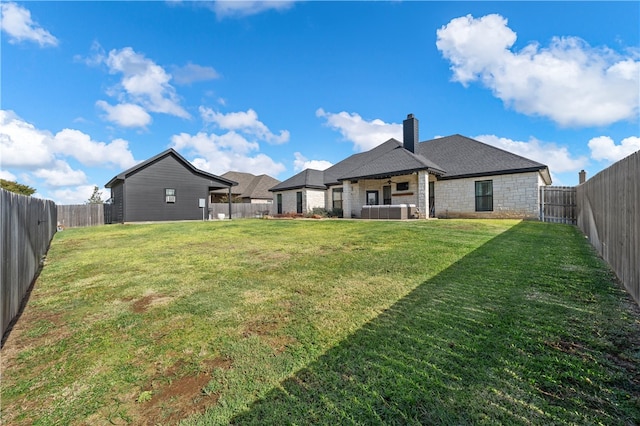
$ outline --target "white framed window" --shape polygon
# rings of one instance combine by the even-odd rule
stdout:
[[[168,203],[175,203],[176,201],[176,192],[175,188],[165,188],[165,202]]]

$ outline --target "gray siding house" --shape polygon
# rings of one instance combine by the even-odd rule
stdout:
[[[151,221],[196,220],[203,218],[203,209],[200,205],[200,200],[204,199],[204,213],[208,214],[207,203],[211,191],[225,188],[229,193],[236,182],[200,170],[195,167],[173,149],[169,149],[115,176],[104,186],[111,189],[112,223]]]
[[[521,218],[534,219],[539,217],[540,186],[551,185],[550,169],[545,165],[458,134],[418,143],[418,120],[410,113],[403,123],[403,142],[391,139],[366,152],[355,154],[323,171],[307,169],[271,188],[278,213],[307,213],[318,207],[342,213],[343,217],[368,218],[440,217],[505,218]]]

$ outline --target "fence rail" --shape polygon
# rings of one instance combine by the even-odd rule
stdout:
[[[232,219],[243,218],[249,218],[262,217],[266,215],[274,215],[274,203],[231,203]],[[217,219],[218,214],[224,214],[226,218],[228,218],[229,212],[229,203],[213,203],[209,205],[209,214],[212,219]]]
[[[13,320],[19,313],[23,300],[27,294],[32,283],[39,271],[42,260],[56,231],[57,213],[56,206],[53,201],[24,196],[0,189],[0,257],[2,261],[2,267],[0,271],[0,290],[1,304],[0,327],[3,336]]]
[[[540,186],[540,219],[544,222],[572,224],[576,224],[577,216],[576,188],[565,186]]]
[[[640,150],[604,170],[577,187],[577,198],[578,210],[577,225],[582,230],[596,250],[611,267],[636,302],[640,305]]]

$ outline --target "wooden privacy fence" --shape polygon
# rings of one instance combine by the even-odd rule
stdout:
[[[243,218],[251,218],[262,217],[266,215],[274,215],[274,203],[231,203],[232,219]],[[213,203],[209,205],[209,214],[212,219],[217,219],[219,214],[224,214],[227,219],[229,214],[229,203]]]
[[[576,188],[565,186],[540,186],[540,220],[546,222],[572,224],[576,224],[577,213],[576,212]]]
[[[2,261],[2,267],[0,271],[0,288],[1,306],[0,327],[3,336],[12,321],[19,312],[21,304],[40,268],[43,258],[56,231],[57,213],[55,202],[21,195],[0,189],[0,257]]]
[[[578,209],[577,224],[603,259],[607,261],[632,297],[640,305],[640,150],[604,170],[577,187],[577,201]]]
[[[111,204],[84,204],[80,205],[57,205],[57,225],[63,228],[84,227],[102,225],[111,223]]]

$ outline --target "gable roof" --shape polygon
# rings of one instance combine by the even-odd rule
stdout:
[[[502,174],[509,174],[536,171],[540,171],[547,184],[552,183],[547,166],[543,164],[464,136],[456,134],[419,143],[416,148],[416,152],[442,166],[445,173],[438,179],[449,179],[484,176]]]
[[[258,199],[272,199],[272,194],[269,193],[269,189],[281,182],[278,180],[265,174],[259,175],[257,176],[250,173],[230,171],[220,175],[225,178],[236,182],[239,184],[232,189],[232,195],[243,198]],[[211,191],[214,193],[227,194],[227,189]]]
[[[237,185],[237,182],[223,178],[219,176],[198,169],[194,166],[177,152],[172,148],[170,148],[140,163],[113,177],[105,186],[106,188],[110,188],[118,182],[123,181],[128,177],[153,164],[169,156],[172,156],[186,168],[196,175],[206,179],[219,181],[223,187],[229,187]]]
[[[288,179],[269,189],[269,191],[279,191],[296,189],[301,188],[326,189],[327,187],[324,183],[324,171],[313,169],[306,169]]]

